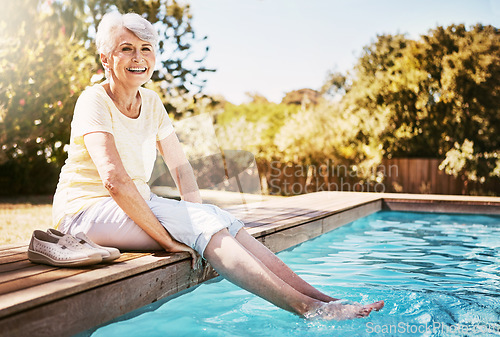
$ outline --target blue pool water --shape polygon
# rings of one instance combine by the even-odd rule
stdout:
[[[192,291],[157,305],[137,310],[134,317],[107,325],[96,330],[91,336],[274,336],[442,336],[500,336],[500,217],[494,216],[438,214],[381,211],[283,252],[278,255],[307,281],[332,296],[364,303],[383,299],[387,305],[379,312],[373,313],[367,318],[341,322],[308,321],[278,308],[224,280],[203,284]]]

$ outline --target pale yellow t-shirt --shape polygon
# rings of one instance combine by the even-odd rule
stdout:
[[[68,157],[61,171],[53,203],[53,221],[56,228],[65,216],[75,214],[105,197],[109,197],[109,193],[104,186],[96,168],[83,142],[83,135],[94,132],[107,132],[113,135],[121,159],[127,172],[134,182],[143,198],[147,200],[150,198],[150,190],[147,183],[151,176],[156,158],[156,142],[165,138],[173,132],[173,126],[159,97],[154,91],[143,88],[139,89],[142,101],[141,109],[139,117],[134,119],[125,116],[116,107],[102,85],[98,84],[86,89],[79,98],[76,104],[72,124]]]

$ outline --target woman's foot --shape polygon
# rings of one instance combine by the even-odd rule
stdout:
[[[315,309],[304,314],[304,318],[311,319],[338,320],[336,321],[351,319],[360,318],[368,316],[372,310],[378,311],[384,307],[384,301],[380,301],[365,305],[357,303],[346,302],[338,300],[326,303]]]

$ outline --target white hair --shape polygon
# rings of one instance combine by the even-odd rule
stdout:
[[[122,14],[116,11],[113,12],[110,12],[104,15],[98,27],[96,37],[96,44],[98,52],[107,55],[111,53],[116,46],[115,36],[114,35],[115,31],[122,27],[126,28],[136,35],[141,40],[151,43],[155,49],[159,38],[156,30],[151,23],[136,13],[132,13]]]

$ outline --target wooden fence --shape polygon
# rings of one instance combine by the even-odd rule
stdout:
[[[394,168],[391,172],[397,171],[397,175],[388,175],[385,177],[384,184],[389,192],[419,193],[428,194],[466,194],[467,190],[466,181],[448,174],[438,168],[442,160],[438,159],[406,158],[397,158],[395,159],[383,159],[382,166]]]
[[[378,181],[367,182],[363,180],[349,167],[328,163],[320,165],[311,165],[305,166],[293,164],[275,163],[259,163],[258,168],[264,192],[282,195],[293,195],[309,193],[319,191],[349,191],[372,192],[390,192],[432,194],[446,194],[457,195],[474,193],[500,195],[500,179],[494,179],[482,185],[449,175],[439,169],[440,159],[412,158],[398,158],[396,159],[384,159],[380,165],[373,170],[379,174]]]

